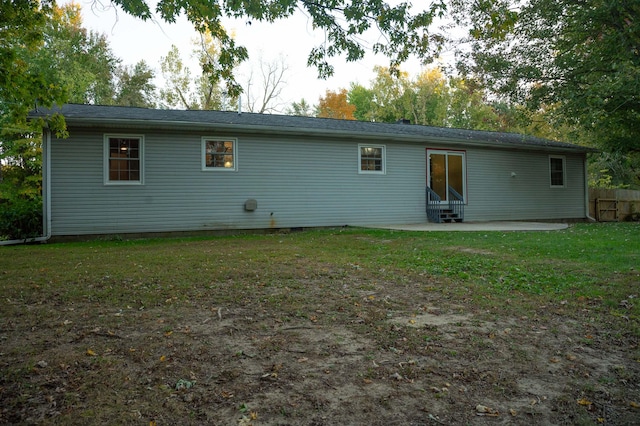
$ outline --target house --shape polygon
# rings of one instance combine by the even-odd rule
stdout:
[[[43,177],[46,231],[51,236],[172,232],[415,223],[431,221],[555,220],[579,220],[589,216],[586,159],[589,148],[516,134],[430,127],[400,123],[393,124],[233,112],[169,110],[87,105],[66,105],[52,110],[40,109],[31,113],[31,117],[44,117],[58,111],[65,116],[70,137],[60,140],[45,129]]]

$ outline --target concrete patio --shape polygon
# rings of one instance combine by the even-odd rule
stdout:
[[[473,222],[451,223],[424,223],[397,225],[377,225],[365,226],[369,228],[411,231],[432,231],[453,232],[464,231],[471,232],[494,231],[502,232],[521,231],[554,231],[567,229],[570,226],[566,223],[530,222],[510,221],[493,221],[489,222]]]

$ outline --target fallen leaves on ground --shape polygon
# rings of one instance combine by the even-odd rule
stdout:
[[[495,417],[499,416],[499,411],[497,410],[481,404],[479,404],[475,407],[476,413],[477,415],[482,416],[490,416]]]

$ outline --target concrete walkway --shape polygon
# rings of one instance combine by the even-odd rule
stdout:
[[[570,226],[564,223],[530,222],[508,221],[493,221],[491,222],[473,222],[451,223],[425,223],[398,225],[377,225],[365,226],[368,228],[413,231],[440,231],[444,232],[465,231],[481,232],[484,231],[496,231],[500,232],[513,231],[554,231],[566,229]]]

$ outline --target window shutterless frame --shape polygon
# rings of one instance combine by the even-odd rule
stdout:
[[[202,137],[201,141],[201,152],[202,160],[201,167],[203,171],[220,171],[222,172],[237,171],[238,165],[237,138],[228,138],[211,136],[209,137]]]
[[[105,185],[140,185],[144,183],[144,136],[131,134],[105,134],[103,148],[104,154],[103,177]]]
[[[566,185],[566,157],[557,155],[550,155],[549,158],[550,188],[564,188]]]
[[[386,146],[384,145],[358,144],[358,174],[386,174]]]

